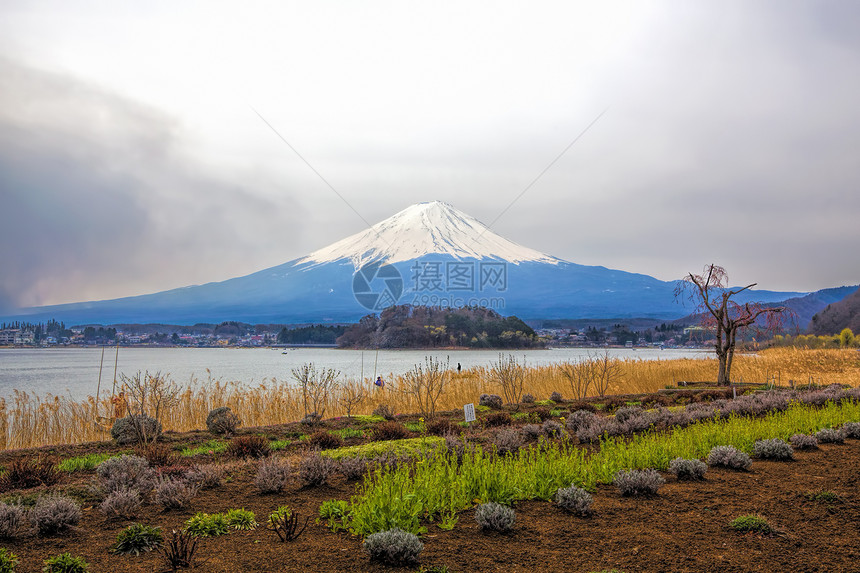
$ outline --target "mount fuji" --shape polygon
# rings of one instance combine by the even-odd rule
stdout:
[[[413,205],[363,231],[297,259],[243,277],[133,297],[21,309],[15,319],[32,321],[53,318],[71,324],[164,323],[187,324],[233,320],[256,323],[352,322],[394,303],[438,306],[486,305],[504,315],[516,315],[525,320],[560,318],[646,318],[673,319],[689,314],[692,309],[676,302],[673,292],[675,284],[640,274],[576,264],[534,250],[505,239],[474,218],[448,204],[436,201]],[[806,293],[745,291],[750,300],[773,303]]]

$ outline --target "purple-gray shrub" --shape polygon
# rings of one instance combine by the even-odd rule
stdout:
[[[555,497],[557,504],[568,512],[583,516],[591,515],[593,511],[591,507],[594,498],[587,491],[574,485],[564,488],[560,488],[557,492]]]
[[[397,528],[368,535],[362,545],[363,550],[369,555],[371,560],[395,566],[415,566],[418,562],[418,556],[423,549],[423,544],[417,536]]]
[[[133,519],[137,514],[142,506],[142,501],[138,490],[115,490],[106,496],[99,506],[99,510],[109,519]]]
[[[703,480],[707,469],[707,465],[699,459],[686,459],[678,457],[669,462],[669,471],[675,475],[678,480]]]
[[[79,504],[70,497],[56,494],[51,494],[39,498],[35,504],[28,513],[28,518],[30,522],[38,531],[40,535],[48,535],[62,532],[79,523],[81,518],[81,510]]]
[[[619,490],[622,495],[627,496],[652,495],[657,493],[657,489],[665,483],[665,479],[655,470],[650,468],[639,470],[622,470],[616,473],[613,482]]]
[[[738,470],[747,470],[752,466],[752,461],[748,455],[732,446],[727,446],[719,445],[713,447],[709,452],[707,464],[711,466],[720,466]]]
[[[754,456],[761,459],[784,460],[790,460],[794,459],[792,446],[787,442],[778,438],[772,438],[774,439],[759,440],[755,442],[753,450]]]
[[[475,515],[476,522],[482,530],[492,530],[502,532],[510,531],[514,526],[516,517],[514,509],[508,506],[493,502],[489,502],[480,505],[476,508]]]
[[[791,436],[790,441],[791,445],[796,449],[805,450],[816,449],[818,446],[818,441],[815,436],[803,434],[795,434]]]

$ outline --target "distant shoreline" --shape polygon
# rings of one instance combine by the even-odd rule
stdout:
[[[359,347],[340,347],[336,345],[278,345],[256,346],[231,345],[182,346],[133,344],[133,345],[57,345],[43,346],[0,346],[0,350],[48,350],[71,349],[158,349],[162,350],[167,349],[231,349],[266,350],[318,349],[374,351],[498,351],[531,351],[565,349],[589,349],[593,350],[614,349],[641,350],[658,350],[662,349],[699,351],[712,348],[712,345],[690,346],[661,346],[628,347],[621,345],[586,346],[580,345],[549,345],[541,347],[483,347],[479,348],[467,347],[413,347],[391,348]]]

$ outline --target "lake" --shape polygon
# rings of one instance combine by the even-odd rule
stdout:
[[[225,348],[120,348],[117,356],[115,348],[105,348],[100,389],[110,392],[116,358],[118,374],[132,375],[140,371],[161,372],[183,385],[195,378],[205,381],[208,376],[225,381],[237,381],[247,385],[255,385],[270,379],[291,380],[291,369],[312,361],[318,368],[327,367],[340,370],[343,377],[356,379],[403,374],[430,356],[449,362],[453,369],[460,363],[463,369],[490,365],[498,360],[499,350],[351,350],[327,348],[271,349]],[[77,400],[96,393],[102,348],[70,348],[24,349],[0,349],[0,397],[9,397],[15,389],[42,395],[49,393],[67,395]],[[508,352],[531,366],[552,364],[568,360],[577,361],[602,354],[603,349],[560,348]],[[614,357],[650,360],[712,357],[714,352],[705,350],[609,348],[608,352]]]

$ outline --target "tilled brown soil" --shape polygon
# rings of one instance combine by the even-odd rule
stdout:
[[[517,521],[511,534],[482,533],[476,526],[472,510],[463,512],[452,531],[443,531],[430,523],[420,560],[423,567],[446,565],[451,572],[528,571],[589,572],[615,569],[627,572],[825,572],[860,571],[860,523],[858,473],[860,466],[860,441],[850,440],[843,445],[822,445],[820,450],[796,453],[796,462],[755,461],[749,473],[709,468],[704,482],[676,482],[670,475],[656,497],[624,498],[611,486],[600,487],[594,497],[595,516],[588,518],[575,517],[546,502],[516,503]],[[253,467],[236,471],[232,480],[213,490],[201,492],[188,511],[162,513],[152,506],[146,506],[137,520],[170,531],[197,511],[215,512],[242,507],[255,511],[260,521],[280,505],[287,504],[302,516],[313,516],[306,531],[298,540],[284,544],[265,528],[200,541],[198,572],[348,571],[409,571],[371,563],[361,549],[361,540],[342,532],[336,534],[314,521],[320,503],[330,498],[347,499],[354,491],[354,483],[335,482],[332,486],[309,489],[292,488],[280,495],[259,495],[253,487]],[[94,572],[151,572],[164,570],[164,561],[156,552],[135,556],[113,556],[108,551],[118,532],[132,522],[107,522],[97,508],[88,507],[79,528],[60,536],[43,538],[33,536],[0,542],[22,558],[17,572],[40,572],[45,558],[67,551],[85,557]],[[765,517],[779,532],[769,535],[736,533],[727,525],[734,517],[754,513]],[[832,504],[809,500],[808,493],[832,491],[842,499]],[[82,475],[77,486],[91,478]]]

